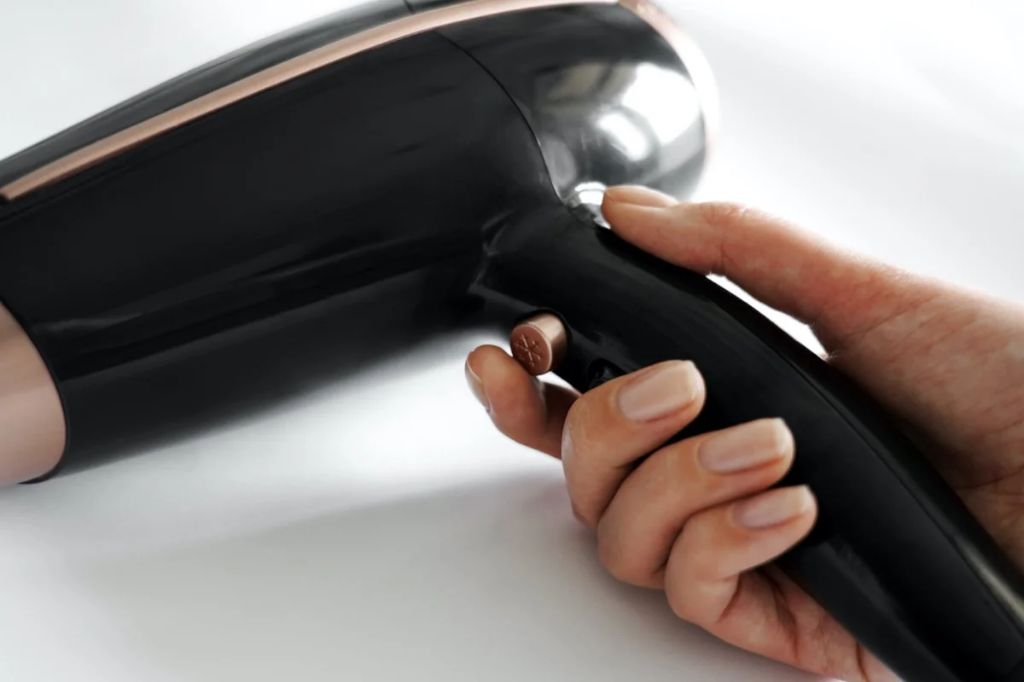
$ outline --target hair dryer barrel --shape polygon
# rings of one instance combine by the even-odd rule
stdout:
[[[287,394],[423,330],[443,324],[471,303],[465,295],[491,237],[516,214],[540,206],[559,206],[592,180],[644,182],[682,193],[693,186],[704,160],[705,131],[697,94],[675,50],[634,11],[608,3],[543,9],[544,2],[485,0],[461,5],[434,6],[414,15],[392,3],[366,6],[199,69],[0,163],[0,301],[15,319],[6,326],[35,360],[33,378],[48,408],[26,436],[35,446],[0,444],[0,462],[32,450],[39,476],[59,461],[69,467],[189,424],[197,424]],[[684,106],[680,119],[653,129],[651,111],[665,112],[665,96]],[[17,401],[15,386],[0,385],[3,406]],[[7,479],[24,479],[28,465],[11,469]],[[509,73],[509,62],[529,67],[519,75]]]
[[[530,145],[528,130],[502,92],[466,55],[435,34],[426,34],[338,63],[178,129],[67,182],[5,206],[0,229],[0,297],[37,344],[61,390],[68,423],[67,464],[103,451],[134,434],[145,435],[194,417],[197,398],[210,389],[229,403],[266,381],[261,373],[298,372],[321,333],[310,321],[326,313],[343,318],[349,334],[365,340],[384,330],[366,314],[379,305],[381,318],[407,325],[426,316],[426,307],[462,293],[481,254],[481,229],[514,203],[535,201],[517,184],[502,181],[504,174],[534,176],[541,172],[532,156],[507,154],[507,144]],[[221,365],[225,355],[244,354],[247,371]],[[281,329],[304,324],[305,336],[295,338]]]
[[[66,466],[84,463],[145,438],[210,420],[306,385],[376,348],[397,347],[397,329],[412,333],[442,324],[467,303],[465,293],[493,232],[526,207],[555,206],[589,180],[643,181],[681,192],[693,185],[702,164],[705,137],[696,93],[675,50],[631,10],[608,4],[507,12],[528,3],[483,1],[407,14],[389,5],[371,5],[301,30],[171,82],[0,164],[0,191],[9,199],[0,209],[0,299],[38,348],[60,393],[63,420],[55,409],[56,395],[37,357],[36,384],[49,396],[47,417],[33,426],[38,476],[59,460]],[[674,130],[651,130],[648,113],[668,96],[690,98]],[[523,62],[532,81],[500,83],[480,60]],[[509,98],[509,87],[528,94],[529,102]],[[329,357],[341,343],[351,348],[345,357]],[[57,441],[67,421],[67,447]],[[0,450],[29,451],[9,443]],[[25,467],[7,475],[24,479]]]

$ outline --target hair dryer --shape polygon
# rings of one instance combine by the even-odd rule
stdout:
[[[819,499],[820,517],[812,534],[778,563],[873,652],[905,678],[933,682],[1024,681],[1024,586],[1018,573],[955,495],[882,413],[826,364],[717,284],[635,250],[600,225],[598,206],[603,185],[639,182],[682,197],[691,191],[705,162],[716,104],[703,61],[672,23],[644,0],[469,0],[379,0],[238,52],[140,95],[0,163],[0,474],[7,482],[37,479],[226,408],[242,408],[302,386],[338,366],[399,349],[411,336],[456,325],[497,324],[507,329],[541,311],[566,334],[558,374],[579,390],[670,357],[693,359],[706,377],[709,393],[695,433],[769,415],[786,419],[800,450],[787,482],[808,483]]]

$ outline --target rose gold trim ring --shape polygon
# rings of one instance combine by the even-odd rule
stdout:
[[[24,482],[47,474],[57,466],[63,454],[66,441],[66,423],[60,397],[50,373],[38,351],[26,333],[6,308],[0,303],[0,485]]]

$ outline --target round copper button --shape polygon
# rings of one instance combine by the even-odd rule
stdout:
[[[514,327],[510,335],[510,346],[513,357],[531,374],[536,376],[554,370],[564,358],[567,344],[567,332],[562,322],[557,316],[550,313],[541,313],[531,317]]]

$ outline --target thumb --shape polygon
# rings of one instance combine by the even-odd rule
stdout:
[[[829,353],[839,353],[869,330],[912,310],[936,294],[932,285],[889,266],[860,257],[826,243],[768,215],[733,204],[719,203],[680,203],[666,195],[642,187],[622,186],[607,189],[602,209],[614,232],[629,242],[669,262],[695,271],[725,276],[764,303],[809,324]]]

